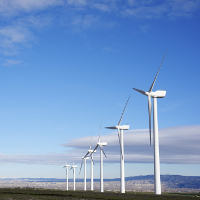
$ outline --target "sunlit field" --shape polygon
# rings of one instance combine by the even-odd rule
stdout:
[[[150,199],[150,200],[157,199],[157,200],[170,199],[176,200],[181,199],[195,199],[199,197],[200,197],[200,194],[189,193],[173,194],[167,193],[169,194],[155,195],[152,193],[145,193],[127,192],[124,194],[122,194],[118,192],[106,192],[102,193],[94,191],[95,192],[87,191],[73,191],[51,190],[44,189],[24,188],[25,189],[17,188],[13,188],[15,189],[7,188],[1,188],[0,191],[0,199],[4,200],[8,200],[17,199],[25,200],[32,199],[30,200],[39,199],[54,200],[67,199],[83,199],[87,200],[100,199],[107,199],[109,200],[114,199],[118,200],[119,199],[133,199],[137,200]]]

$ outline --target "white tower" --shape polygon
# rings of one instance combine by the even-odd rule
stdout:
[[[95,151],[97,150],[93,151],[95,150],[91,150],[92,136],[91,139],[90,147],[87,153],[84,157],[85,159],[89,154],[91,158],[91,190],[92,192],[94,188],[93,187],[93,163],[94,165],[93,160],[93,153],[97,152]]]
[[[67,161],[66,164],[63,168],[66,168],[66,190],[68,190],[68,167],[70,167],[70,165],[67,165]]]
[[[77,168],[76,164],[75,166],[73,161],[73,165],[72,165],[70,170],[73,169],[73,173],[74,183],[74,192],[75,190],[75,168]]]
[[[94,150],[93,151],[94,153],[99,146],[101,150],[100,151],[100,192],[104,192],[103,179],[103,154],[104,154],[106,158],[107,158],[107,157],[104,151],[103,150],[103,146],[106,146],[107,144],[107,142],[100,142],[100,133],[99,135],[99,140]],[[100,127],[100,131],[101,133],[101,125]]]
[[[120,146],[121,155],[120,156],[120,168],[121,184],[121,193],[125,193],[125,183],[124,166],[124,143],[123,134],[123,130],[127,130],[129,129],[129,125],[126,125],[120,126],[121,121],[125,110],[128,102],[130,98],[130,95],[129,97],[126,104],[121,117],[119,122],[117,126],[110,127],[106,127],[106,128],[111,129],[117,129],[118,131],[118,135]]]
[[[151,98],[153,98],[153,127],[154,145],[154,190],[155,194],[161,194],[161,190],[160,171],[160,167],[159,148],[159,144],[158,129],[157,110],[157,98],[164,98],[166,94],[166,91],[160,90],[155,91],[157,92],[152,92],[154,85],[160,69],[161,67],[167,52],[167,50],[162,61],[155,78],[148,92],[134,88],[133,89],[148,97],[148,104],[149,120],[149,124],[150,142],[151,145],[151,113],[152,107],[151,102]]]

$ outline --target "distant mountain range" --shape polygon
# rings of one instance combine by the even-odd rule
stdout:
[[[190,176],[172,175],[161,175],[161,183],[166,185],[169,188],[183,188],[200,189],[200,176]],[[0,179],[3,180],[18,180],[32,182],[66,182],[66,179],[48,178],[19,178],[13,179],[15,178],[10,178],[8,179]],[[154,182],[154,175],[145,175],[147,176],[142,176],[126,177],[125,180],[128,181],[146,181],[149,183],[153,184]],[[107,181],[120,181],[120,178],[117,178],[113,179],[104,179],[105,183]],[[85,180],[81,179],[76,179],[76,182],[82,182]],[[101,180],[99,179],[94,179],[94,182],[98,182]],[[69,182],[73,182],[73,179],[69,179]],[[87,179],[87,182],[90,182],[90,179]]]

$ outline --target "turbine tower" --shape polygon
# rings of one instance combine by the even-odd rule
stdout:
[[[152,92],[154,85],[160,69],[161,67],[167,52],[168,51],[166,51],[159,68],[157,73],[152,84],[148,92],[134,88],[133,89],[148,97],[148,103],[149,121],[149,125],[150,143],[151,146],[151,111],[152,109],[151,98],[153,98],[153,127],[154,145],[154,190],[155,194],[161,194],[161,190],[160,173],[160,167],[159,148],[158,127],[157,110],[157,98],[164,98],[166,94],[166,91],[160,90],[158,90],[154,92]]]
[[[92,153],[97,151],[96,150],[99,146],[100,148],[100,192],[104,192],[103,181],[103,154],[104,154],[106,158],[107,158],[107,157],[104,151],[103,150],[103,146],[106,146],[107,144],[107,142],[100,142],[100,135],[101,131],[101,127],[100,125],[100,130],[98,143],[97,144],[95,148]]]
[[[74,192],[75,190],[75,168],[77,168],[76,164],[75,166],[73,161],[73,165],[72,165],[70,170],[73,169],[73,173],[74,183]]]
[[[90,147],[87,153],[84,157],[87,157],[89,154],[91,158],[91,191],[93,191],[94,190],[93,185],[93,163],[94,165],[93,158],[93,153],[97,152],[96,151],[95,149],[95,151],[91,149],[92,138],[91,136],[91,140]]]
[[[120,167],[121,183],[121,193],[125,193],[125,183],[124,166],[124,145],[123,134],[123,130],[127,130],[129,129],[129,125],[124,125],[120,126],[121,121],[125,110],[127,105],[130,98],[130,95],[129,97],[124,108],[122,115],[117,126],[107,127],[105,128],[110,129],[117,129],[118,131],[118,135],[120,146],[121,155],[120,156],[121,165]]]
[[[88,157],[83,157],[82,155],[82,161],[79,174],[80,174],[83,162],[84,159],[84,191],[86,191],[86,160],[90,158]]]
[[[66,164],[63,168],[66,168],[66,190],[68,190],[68,167],[70,167],[70,165],[67,165],[67,161]]]

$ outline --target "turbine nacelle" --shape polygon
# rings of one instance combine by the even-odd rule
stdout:
[[[166,93],[166,91],[162,90],[158,90],[154,92],[150,91],[148,92],[134,88],[133,89],[139,92],[144,95],[154,98],[161,98],[165,97]]]
[[[90,158],[88,157],[82,157],[82,159],[86,159],[85,160]]]
[[[98,142],[97,145],[100,146],[106,146],[107,144],[107,142]],[[95,149],[95,151],[96,151],[96,150]]]
[[[155,92],[150,92],[152,93],[146,92],[147,96],[149,96],[153,98],[164,98],[166,94],[166,91],[162,90],[158,90]]]
[[[96,151],[97,150],[93,150],[89,149],[88,152],[91,153],[95,153]]]
[[[63,167],[70,167],[70,165],[66,165]]]
[[[128,130],[130,126],[128,125],[121,125],[123,126],[118,125],[120,126],[107,127],[104,128],[111,129],[115,129],[124,130]]]

